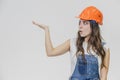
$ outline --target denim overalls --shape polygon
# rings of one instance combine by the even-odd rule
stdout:
[[[91,55],[85,54],[85,58],[87,63],[84,62],[81,55],[78,56],[75,68],[73,73],[69,80],[100,80],[99,77],[99,72],[98,59],[93,55]]]

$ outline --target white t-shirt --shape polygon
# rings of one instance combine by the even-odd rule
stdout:
[[[70,76],[71,76],[75,68],[76,62],[77,62],[77,58],[76,55],[75,55],[77,50],[76,43],[77,38],[73,37],[74,38],[70,38],[70,53],[71,67],[71,71]],[[99,74],[100,72],[101,59],[96,53],[91,50],[91,53],[96,56],[94,57],[97,57],[98,61],[99,69]],[[87,45],[84,41],[83,43],[83,47],[85,51],[85,55],[89,55],[91,54],[87,53],[86,48],[87,50]],[[108,47],[105,41],[104,43],[103,41],[104,45],[103,47],[107,49],[108,49]]]

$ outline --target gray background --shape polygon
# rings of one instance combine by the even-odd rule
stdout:
[[[119,20],[120,16],[120,1],[118,0],[0,0],[0,80],[68,80],[70,72],[70,59],[69,52],[63,55],[55,57],[48,57],[46,56],[45,47],[45,38],[44,31],[38,27],[37,27],[32,24],[32,20],[34,20],[40,23],[45,24],[49,26],[51,39],[54,47],[55,47],[71,37],[77,36],[76,35],[76,33],[78,29],[78,19],[75,18],[86,6],[93,5],[100,9],[103,12],[104,16],[103,26],[101,26],[101,31],[104,38],[107,42],[110,48],[111,52],[110,68],[109,69],[108,80],[119,80],[120,62],[119,64],[120,58],[120,54],[119,47],[120,35],[119,37],[120,31],[120,24]]]

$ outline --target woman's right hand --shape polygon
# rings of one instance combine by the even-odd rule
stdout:
[[[45,45],[47,56],[56,56],[66,53],[68,50],[69,52],[70,44],[70,40],[65,41],[65,42],[60,45],[58,45],[58,46],[54,48],[51,41],[50,36],[50,35],[49,31],[48,26],[41,24],[39,24],[34,21],[31,22],[35,25],[36,25],[41,28],[45,30]]]
[[[32,22],[33,24],[43,29],[44,30],[48,30],[48,26],[43,24],[38,24],[37,22],[33,21]]]

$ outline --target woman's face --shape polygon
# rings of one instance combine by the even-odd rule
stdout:
[[[91,32],[90,23],[90,21],[86,20],[80,20],[79,23],[79,29],[81,37],[86,37],[90,36]]]

